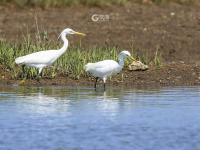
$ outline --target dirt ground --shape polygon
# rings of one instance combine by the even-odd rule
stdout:
[[[173,3],[163,5],[147,4],[147,5],[128,3],[127,5],[123,6],[89,7],[83,6],[73,6],[65,8],[48,8],[44,9],[40,8],[17,8],[13,6],[0,6],[0,39],[12,42],[19,42],[23,36],[29,33],[34,37],[38,31],[42,32],[47,31],[49,34],[49,40],[57,40],[57,36],[64,28],[69,27],[87,34],[87,36],[81,39],[76,36],[69,37],[70,42],[70,46],[74,46],[81,43],[81,44],[85,49],[94,47],[111,46],[111,47],[115,46],[119,49],[136,49],[137,56],[148,56],[150,59],[154,57],[156,50],[161,54],[163,64],[161,68],[151,67],[149,70],[140,72],[132,72],[124,71],[124,84],[139,85],[200,85],[200,6],[190,5],[181,5]],[[76,81],[60,76],[60,80],[55,79],[46,81],[48,79],[43,79],[40,83],[47,84],[68,84],[69,82],[85,84],[84,82],[93,81],[89,79],[83,79]],[[116,78],[113,77],[112,84],[117,84],[121,82],[120,75]],[[97,15],[99,20],[92,20],[92,15]],[[13,83],[14,81],[7,79],[5,83]],[[4,75],[6,72],[0,71],[4,81]],[[39,84],[34,81],[28,81],[32,84]]]
[[[125,68],[121,73],[114,77],[110,79],[108,79],[108,84],[111,85],[119,86],[138,87],[143,87],[141,88],[150,87],[155,87],[178,86],[199,86],[200,84],[200,66],[198,65],[190,64],[186,64],[182,62],[178,62],[180,63],[175,63],[165,64],[165,65],[158,68],[159,67],[150,67],[150,69],[146,71],[129,71]],[[31,80],[29,79],[24,82],[21,81],[23,80],[17,80],[11,79],[10,74],[10,73],[6,71],[2,68],[0,69],[5,71],[0,73],[0,84],[3,85],[12,85],[16,86],[20,85],[33,86],[31,85],[38,86],[52,86],[50,85],[61,86],[90,86],[92,87],[94,83],[94,78],[90,77],[89,78],[83,77],[82,76],[79,80],[75,80],[66,76],[60,75],[56,76],[56,78],[52,79],[47,78],[49,77],[43,77],[39,82],[36,80]],[[100,81],[100,86],[102,86],[102,81]]]

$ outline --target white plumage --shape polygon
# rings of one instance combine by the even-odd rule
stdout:
[[[23,64],[31,67],[35,67],[39,69],[39,71],[38,76],[41,73],[43,68],[51,65],[67,50],[68,46],[68,41],[66,37],[66,35],[70,34],[74,34],[85,35],[85,34],[77,32],[69,28],[63,30],[60,35],[62,40],[63,40],[64,44],[62,48],[58,50],[46,50],[37,52],[23,56],[16,58],[15,61],[16,64]]]
[[[104,91],[105,89],[105,85],[107,78],[120,72],[122,69],[124,65],[124,61],[126,57],[131,57],[131,55],[129,51],[123,51],[119,54],[118,58],[119,62],[117,62],[113,60],[105,60],[94,63],[89,63],[85,65],[85,71],[89,73],[93,76],[96,77],[95,85],[94,85],[96,90],[97,79],[98,80],[99,78],[103,80],[104,84]]]
[[[121,66],[119,66],[119,65],[116,61],[112,60],[103,60],[105,61],[101,61],[96,63],[89,63],[84,67],[86,67],[86,71],[91,73],[93,76],[98,77],[103,79],[104,77],[109,76],[110,76],[121,71]]]

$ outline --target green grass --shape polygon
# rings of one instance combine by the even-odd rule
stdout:
[[[78,79],[82,76],[86,76],[86,74],[84,70],[84,65],[89,62],[94,62],[105,59],[117,59],[118,51],[114,48],[97,48],[93,49],[85,50],[79,47],[75,47],[77,48],[69,48],[66,53],[62,56],[54,63],[52,67],[47,68],[43,69],[43,76],[54,78],[57,74],[61,74],[65,76],[68,76],[74,79]],[[8,70],[11,72],[12,76],[13,79],[28,78],[32,79],[36,77],[37,75],[37,71],[35,68],[29,67],[24,67],[17,66],[14,62],[15,58],[34,52],[47,49],[57,48],[59,47],[52,44],[33,44],[28,41],[26,41],[22,44],[10,44],[6,42],[0,42],[0,64],[4,66]]]
[[[158,50],[158,48],[155,53],[154,59],[153,62],[155,66],[160,67],[162,65],[161,62],[161,55]]]
[[[81,48],[81,44],[76,47],[69,47],[66,53],[57,60],[51,67],[43,69],[43,76],[50,78],[53,78],[59,74],[60,75],[67,76],[74,79],[78,79],[83,76],[88,76],[84,70],[84,65],[90,62],[94,62],[106,59],[110,59],[117,60],[118,54],[120,50],[114,47],[104,47],[87,49]],[[13,79],[18,79],[27,78],[32,79],[36,78],[38,73],[36,68],[30,67],[25,67],[17,66],[14,61],[17,57],[29,54],[35,52],[43,50],[54,49],[58,49],[62,46],[57,44],[57,42],[52,41],[48,41],[48,32],[40,32],[38,29],[38,33],[35,36],[35,38],[31,39],[30,35],[24,36],[24,40],[20,43],[11,44],[11,43],[4,41],[0,41],[0,65],[4,66],[10,73]],[[152,64],[156,66],[161,66],[161,56],[157,50],[153,58],[148,57],[145,53],[138,57],[136,52],[133,47],[130,51],[132,56],[145,63],[146,64]],[[131,63],[127,61],[126,64]]]
[[[131,0],[4,0],[0,2],[1,3],[6,3],[11,2],[9,3],[17,4],[19,6],[31,5],[36,6],[42,6],[46,7],[51,6],[62,6],[77,5],[79,4],[91,6],[100,6],[105,5],[118,4],[120,5],[125,3]]]

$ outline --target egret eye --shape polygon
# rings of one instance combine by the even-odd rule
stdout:
[[[70,33],[68,34],[74,34],[74,31],[72,30],[67,31]]]

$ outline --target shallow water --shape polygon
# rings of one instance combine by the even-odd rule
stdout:
[[[100,90],[96,92],[92,89],[85,87],[76,88],[62,87],[47,87],[39,88],[17,87],[15,88],[0,88],[0,150],[91,150],[172,150],[192,150],[200,148],[200,87],[180,87],[174,88],[152,89],[136,90],[138,89],[109,89],[105,92]]]

